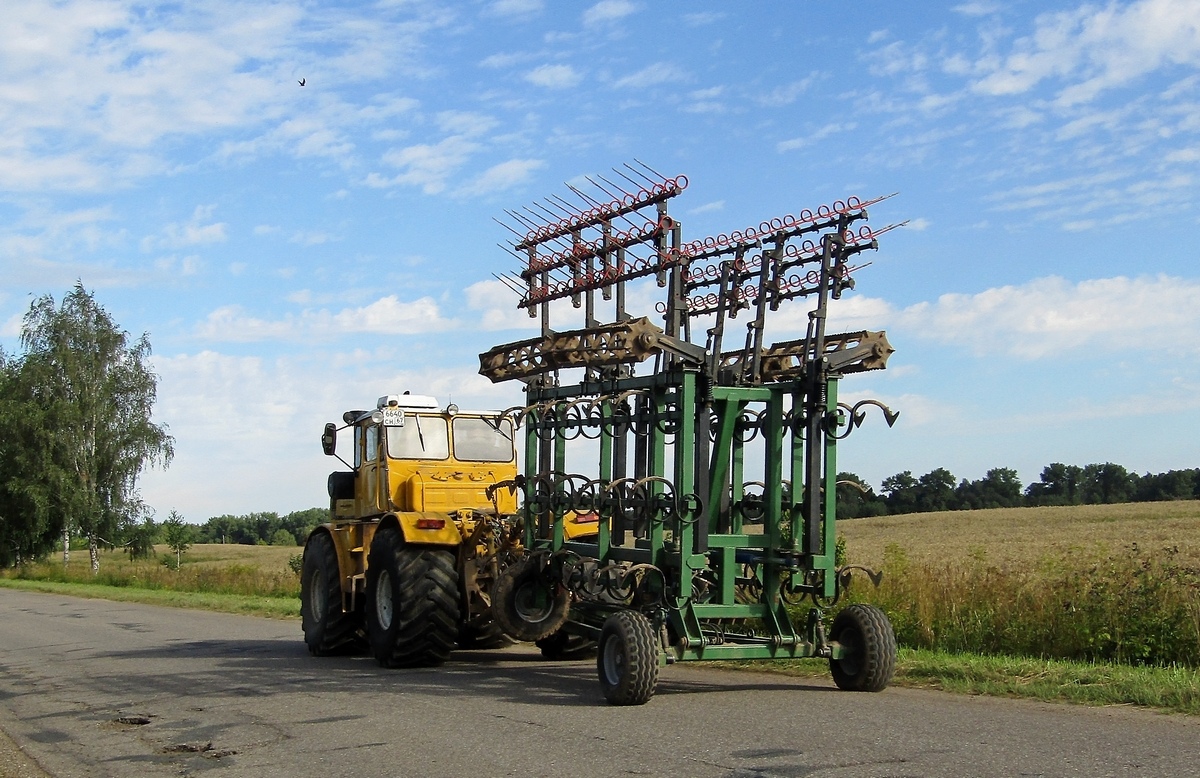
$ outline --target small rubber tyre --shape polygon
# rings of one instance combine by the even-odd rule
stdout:
[[[497,581],[492,596],[493,617],[507,635],[518,641],[536,641],[548,637],[561,628],[568,618],[570,606],[570,592],[546,577],[536,560],[530,559],[505,570]]]
[[[659,665],[656,635],[650,620],[637,611],[621,610],[608,617],[602,627],[597,658],[597,669],[604,696],[610,704],[624,706],[644,704],[653,696],[657,683]]]
[[[385,667],[435,666],[444,662],[455,646],[460,618],[456,558],[453,552],[434,547],[406,545],[398,529],[388,528],[377,532],[371,545],[366,576],[366,618],[368,642],[377,661]]]
[[[595,654],[597,649],[596,641],[587,637],[560,630],[535,642],[543,657],[548,660],[554,661],[591,659]]]
[[[865,604],[853,604],[844,609],[835,617],[829,636],[842,647],[843,657],[829,660],[834,683],[842,690],[877,692],[887,687],[895,671],[897,648],[894,632],[886,614],[877,607]]]
[[[334,544],[329,535],[322,532],[311,537],[305,547],[301,569],[301,594],[302,628],[306,645],[312,655],[323,656],[349,652],[361,648],[361,616],[357,612],[343,612],[340,573]]]

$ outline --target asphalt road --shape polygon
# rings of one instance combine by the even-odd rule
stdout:
[[[712,776],[735,777],[984,776],[1200,776],[1200,720],[1125,708],[1086,708],[898,689],[876,694],[840,693],[831,683],[682,665],[664,668],[656,696],[645,707],[615,708],[603,703],[592,662],[548,662],[526,645],[495,652],[460,652],[443,668],[402,671],[381,669],[368,657],[311,658],[294,622],[0,590],[0,727],[51,776],[176,776],[212,772],[214,776],[285,776],[293,778],[344,776]]]

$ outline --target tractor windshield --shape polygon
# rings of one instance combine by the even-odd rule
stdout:
[[[458,417],[453,420],[453,428],[454,450],[456,459],[465,461],[510,462],[514,459],[513,430],[511,420]]]
[[[448,433],[445,419],[439,416],[424,416],[413,414],[406,416],[404,426],[387,426],[387,456],[398,459],[447,459],[449,455]]]

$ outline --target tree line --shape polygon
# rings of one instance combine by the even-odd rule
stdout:
[[[318,525],[328,521],[328,510],[324,508],[311,508],[282,515],[274,512],[256,512],[239,516],[228,514],[210,518],[200,525],[186,523],[176,511],[172,511],[166,521],[157,524],[152,517],[146,516],[139,524],[127,528],[122,534],[122,544],[132,559],[151,557],[154,544],[163,544],[176,552],[176,565],[181,553],[194,544],[218,544],[222,543],[252,545],[295,546],[302,545],[311,531]]]
[[[325,508],[311,508],[282,515],[272,512],[256,512],[240,516],[224,515],[210,518],[203,524],[196,527],[197,543],[233,543],[253,545],[302,545],[313,528],[328,521],[329,511]]]
[[[1044,467],[1038,481],[1024,487],[1015,470],[1008,468],[992,468],[979,480],[958,479],[944,467],[915,478],[910,470],[885,478],[878,493],[853,473],[838,474],[838,519],[922,512],[1032,506],[1050,506],[1200,499],[1200,469],[1171,470],[1163,473],[1139,475],[1118,464],[1108,463],[1079,466],[1054,463]]]

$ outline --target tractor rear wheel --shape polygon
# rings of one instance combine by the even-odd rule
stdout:
[[[388,528],[377,532],[371,545],[366,576],[366,617],[368,638],[374,656],[381,665],[389,667],[433,666],[444,662],[454,647],[458,632],[459,616],[458,578],[455,553],[438,548],[406,545],[398,529]]]
[[[302,631],[310,653],[321,656],[344,652],[362,647],[359,636],[361,621],[359,613],[343,611],[340,575],[336,553],[332,539],[323,532],[312,537],[305,547],[301,569]]]
[[[842,658],[830,659],[831,673],[837,686],[842,690],[879,692],[886,688],[895,671],[897,646],[893,630],[886,614],[877,607],[865,604],[853,604],[841,611],[834,620],[829,637],[841,645]]]
[[[650,620],[642,614],[632,610],[621,610],[608,617],[602,627],[597,658],[598,673],[605,698],[612,705],[642,705],[652,697],[656,688],[658,672],[658,655],[656,635]]]
[[[519,641],[536,641],[547,637],[555,632],[566,622],[570,607],[570,593],[545,575],[535,558],[509,567],[499,576],[491,598],[493,611],[493,617],[507,635]]]

